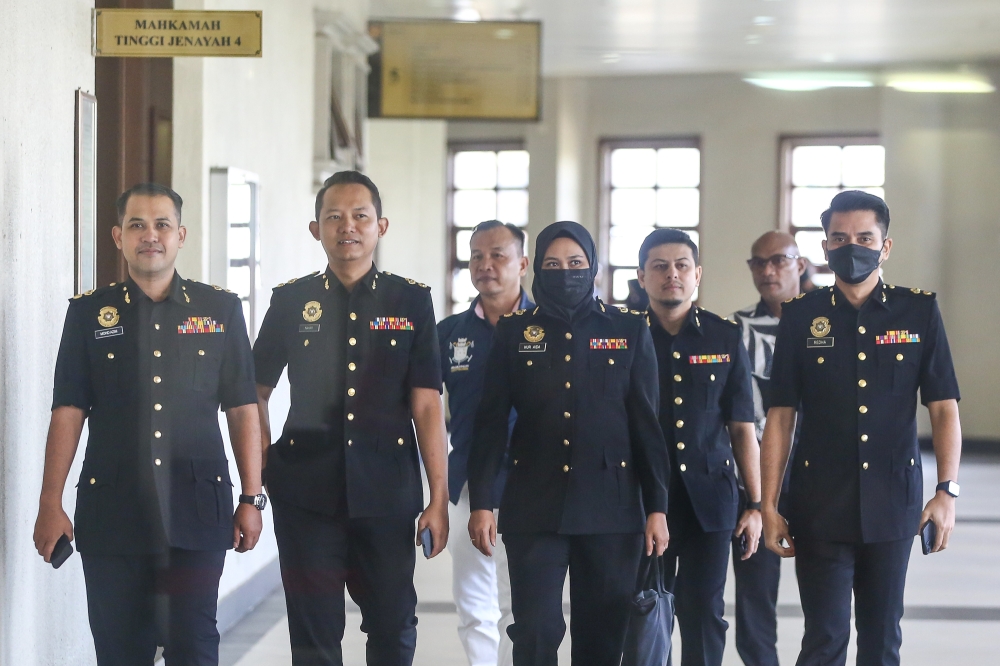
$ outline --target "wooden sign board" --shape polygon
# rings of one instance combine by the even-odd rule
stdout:
[[[109,57],[168,57],[185,56],[208,57],[262,57],[262,11],[200,11],[125,9],[93,9],[93,55]]]
[[[539,22],[519,22],[387,21],[370,24],[370,32],[381,44],[381,52],[375,55],[380,69],[373,81],[379,94],[378,116],[389,118],[426,118],[532,120],[539,118],[540,54],[541,26]]]

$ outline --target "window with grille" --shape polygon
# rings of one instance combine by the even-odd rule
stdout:
[[[688,233],[700,250],[700,149],[696,139],[636,141],[605,141],[602,145],[602,259],[606,268],[603,285],[610,302],[623,303],[628,295],[628,281],[636,277],[639,247],[648,234],[658,227],[678,228]]]
[[[447,286],[451,313],[463,312],[477,295],[472,282],[469,268],[471,231],[478,223],[495,219],[524,228],[528,222],[529,153],[519,144],[451,144],[449,152],[449,227],[450,279]]]
[[[785,138],[782,143],[782,185],[779,227],[795,236],[801,255],[809,259],[818,269],[812,281],[818,286],[832,285],[834,276],[828,269],[821,243],[826,237],[821,225],[820,216],[837,193],[847,189],[862,190],[884,198],[885,164],[885,151],[877,136],[856,137],[807,137]]]

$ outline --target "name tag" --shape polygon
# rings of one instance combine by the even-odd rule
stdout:
[[[123,335],[123,326],[115,326],[117,327],[95,330],[95,339],[101,339],[109,337],[118,336]]]
[[[806,343],[807,348],[830,348],[834,347],[834,337],[823,337],[821,338],[813,337],[811,338],[807,338]]]
[[[518,352],[525,353],[523,352],[532,353],[545,352],[547,347],[547,343],[520,343]]]
[[[301,324],[299,327],[299,333],[316,333],[320,331],[320,324]]]

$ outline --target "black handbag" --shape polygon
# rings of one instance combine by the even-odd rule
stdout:
[[[675,607],[673,594],[665,589],[662,570],[663,562],[662,557],[644,557],[644,567],[640,564],[640,571],[644,570],[640,579],[639,590],[630,605],[628,628],[626,634],[622,666],[666,666],[669,661],[671,649]]]

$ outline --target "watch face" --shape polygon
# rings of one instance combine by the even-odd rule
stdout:
[[[255,497],[254,506],[259,510],[265,510],[267,503],[267,496],[263,494],[260,494]]]
[[[948,485],[946,492],[955,497],[959,495],[960,491],[960,487],[958,483],[949,480]]]

